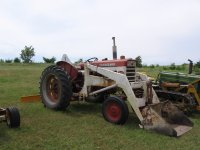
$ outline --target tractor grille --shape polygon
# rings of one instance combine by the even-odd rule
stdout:
[[[135,82],[135,61],[133,60],[131,60],[126,63],[128,64],[126,70],[126,75],[130,83],[131,82]]]

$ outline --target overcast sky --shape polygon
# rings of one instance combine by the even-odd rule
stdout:
[[[37,61],[42,61],[42,56],[50,58],[54,56],[60,61],[62,54],[66,53],[71,60],[75,61],[81,58],[85,59],[96,56],[101,59],[107,57],[112,59],[112,37],[116,36],[116,43],[118,50],[118,56],[123,55],[134,58],[141,55],[143,63],[148,64],[160,64],[162,65],[174,63],[179,64],[187,62],[188,57],[195,62],[200,60],[200,0],[0,0],[0,59],[11,59],[18,57],[25,45],[29,46],[32,45],[35,49],[36,55],[33,59]]]

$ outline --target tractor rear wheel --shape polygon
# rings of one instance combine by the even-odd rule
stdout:
[[[52,66],[47,67],[43,72],[40,78],[40,93],[43,104],[48,108],[54,109],[57,110],[64,110],[70,104],[70,100],[72,96],[72,86],[69,77],[63,69],[58,66],[56,66],[52,65]]]
[[[127,121],[129,114],[128,108],[126,102],[121,99],[120,98],[115,96],[110,96],[112,97],[108,97],[104,102],[102,108],[102,113],[106,121],[107,120],[109,122],[116,124],[123,124]]]
[[[16,128],[20,126],[20,115],[18,109],[14,107],[8,107],[10,108],[6,108],[6,122],[8,126],[8,127],[12,128]]]

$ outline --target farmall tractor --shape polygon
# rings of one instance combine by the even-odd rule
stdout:
[[[129,114],[129,110],[133,110],[140,122],[140,126],[141,128],[153,130],[170,136],[179,136],[192,129],[193,123],[184,114],[184,113],[177,109],[171,102],[167,101],[161,103],[152,87],[150,80],[147,76],[136,72],[136,61],[131,58],[126,59],[123,55],[117,60],[117,55],[115,42],[115,38],[113,36],[113,60],[99,60],[95,57],[87,60],[85,63],[81,63],[77,66],[75,66],[71,63],[66,55],[63,56],[62,61],[57,62],[56,65],[49,66],[42,72],[40,80],[40,96],[45,107],[57,110],[65,110],[69,105],[71,100],[78,100],[89,101],[92,99],[95,101],[102,101],[102,114],[106,121],[115,124],[123,124],[127,121]],[[133,109],[128,109],[128,104]]]

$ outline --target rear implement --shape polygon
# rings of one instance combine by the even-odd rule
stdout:
[[[156,85],[154,86],[159,97],[160,98],[164,100],[168,99],[175,103],[177,107],[178,107],[183,111],[187,113],[191,112],[195,110],[200,111],[200,76],[198,75],[186,74],[182,73],[164,72],[160,72],[158,76],[156,81]]]
[[[0,122],[6,122],[7,126],[11,128],[16,128],[20,126],[20,117],[19,110],[15,107],[7,107],[9,108],[4,109],[6,108],[0,108]]]

